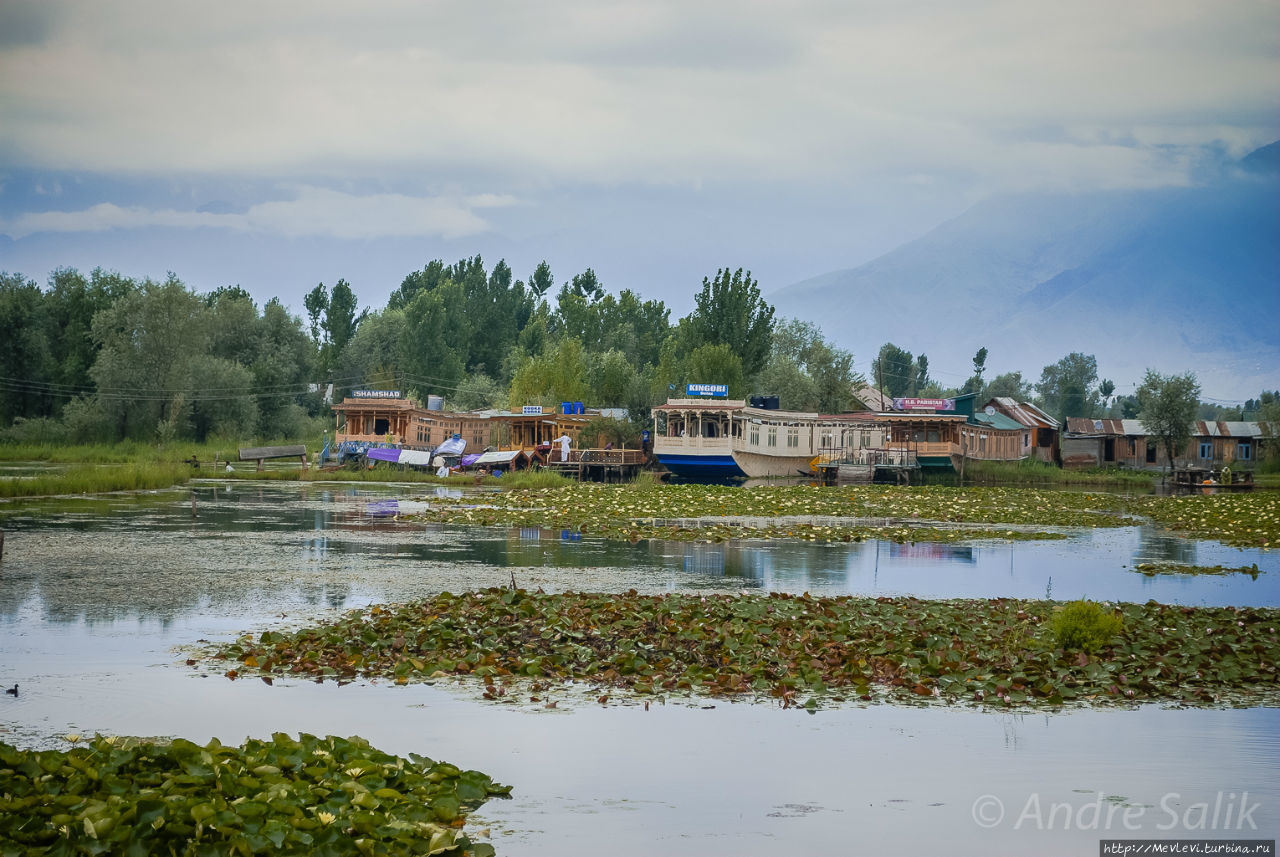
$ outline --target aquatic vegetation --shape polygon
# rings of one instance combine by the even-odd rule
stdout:
[[[1228,567],[1220,565],[1206,566],[1190,565],[1172,562],[1143,562],[1135,566],[1133,570],[1148,576],[1167,574],[1176,575],[1215,575],[1244,574],[1256,579],[1262,572],[1255,563],[1249,566]]]
[[[676,539],[799,538],[827,541],[882,539],[901,541],[952,541],[980,538],[1028,539],[1061,537],[1061,533],[1036,528],[1087,528],[1133,526],[1145,517],[1182,535],[1219,540],[1230,545],[1270,547],[1280,543],[1280,495],[1269,492],[1189,496],[1124,496],[1102,492],[1062,491],[1024,487],[928,487],[862,486],[843,488],[808,486],[765,486],[750,488],[708,485],[607,485],[570,483],[559,487],[505,491],[477,509],[467,500],[434,502],[423,519],[448,523],[566,528],[617,539],[664,538]]]
[[[1051,628],[1055,642],[1065,650],[1077,650],[1092,654],[1111,644],[1123,631],[1123,620],[1113,611],[1104,610],[1098,603],[1085,600],[1076,600],[1068,603],[1055,612],[1051,621]]]
[[[1026,539],[1061,538],[1062,534],[1033,529],[1039,526],[1109,527],[1134,523],[1122,516],[1124,499],[1113,495],[996,488],[902,488],[886,486],[843,488],[800,486],[746,488],[703,485],[605,485],[572,483],[563,487],[505,492],[476,509],[469,501],[434,502],[422,519],[448,523],[562,528],[618,539],[665,538],[669,539],[794,538],[828,541],[879,539],[899,541],[955,541],[982,538]]]
[[[229,677],[250,673],[344,679],[385,676],[399,683],[450,675],[472,675],[484,680],[486,698],[509,697],[507,687],[519,679],[567,680],[642,694],[771,697],[786,706],[877,694],[898,699],[1001,704],[1167,700],[1199,705],[1277,692],[1280,610],[1121,604],[1114,608],[1123,626],[1091,654],[1062,647],[1054,633],[1052,616],[1063,607],[1055,602],[1005,599],[931,601],[912,598],[818,598],[807,595],[731,596],[548,593],[492,589],[395,606],[375,606],[315,627],[243,637],[216,655],[234,662]]]
[[[466,815],[492,796],[509,794],[511,788],[495,784],[487,775],[411,754],[408,759],[379,752],[362,739],[300,735],[298,741],[278,732],[270,741],[250,740],[239,747],[224,746],[215,740],[204,746],[180,739],[167,744],[100,736],[82,744],[76,735],[69,750],[25,750],[0,742],[0,852],[7,855],[74,854],[235,854],[494,855],[491,845],[474,843],[461,831]]]
[[[1129,507],[1136,513],[1144,515],[1165,527],[1185,536],[1217,540],[1229,545],[1272,548],[1280,544],[1280,492],[1256,491],[1248,493],[1226,493],[1220,494],[1130,498]]]

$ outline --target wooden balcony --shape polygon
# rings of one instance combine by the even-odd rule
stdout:
[[[677,454],[712,453],[729,454],[732,450],[732,438],[727,436],[713,437],[690,436],[680,437],[671,437],[660,435],[654,439],[654,453]]]

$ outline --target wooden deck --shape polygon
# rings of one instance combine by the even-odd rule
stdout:
[[[641,450],[623,449],[598,449],[570,450],[569,461],[560,461],[559,449],[553,449],[545,468],[580,481],[619,482],[633,480],[648,460]]]
[[[1172,483],[1175,489],[1181,491],[1210,493],[1252,491],[1254,486],[1252,471],[1244,470],[1232,472],[1228,467],[1226,473],[1206,468],[1189,468],[1172,471]]]

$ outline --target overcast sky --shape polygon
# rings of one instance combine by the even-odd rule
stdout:
[[[1280,137],[1280,4],[1273,0],[1086,2],[743,2],[252,2],[0,0],[0,268],[43,280],[55,266],[109,267],[130,275],[161,277],[170,269],[198,290],[239,282],[262,301],[276,294],[296,309],[315,282],[347,278],[365,304],[379,306],[404,275],[432,258],[505,257],[521,277],[545,257],[560,281],[591,265],[609,289],[632,288],[685,314],[701,278],[722,266],[750,268],[767,292],[827,271],[857,265],[909,240],[989,195],[1011,190],[1155,187],[1188,183],[1206,156],[1239,155]]]

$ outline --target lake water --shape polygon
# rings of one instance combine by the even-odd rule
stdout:
[[[488,802],[467,826],[489,830],[500,855],[653,854],[899,853],[904,854],[1096,854],[1099,838],[1275,837],[1280,828],[1280,709],[1170,710],[1157,707],[1029,713],[875,705],[805,712],[723,701],[597,706],[579,693],[562,692],[558,708],[483,702],[470,684],[410,685],[227,681],[218,669],[184,664],[192,643],[316,619],[351,607],[495,585],[610,591],[762,591],[949,596],[1079,597],[1205,604],[1279,604],[1277,554],[1171,539],[1147,528],[1089,531],[1060,542],[983,543],[978,545],[605,543],[558,531],[443,528],[404,521],[425,489],[234,483],[199,483],[193,519],[189,490],[1,504],[0,525],[8,533],[0,574],[0,684],[20,684],[20,696],[0,698],[0,739],[25,745],[55,745],[68,732],[152,735],[233,742],[278,731],[364,736],[391,753],[416,752],[484,771],[515,787],[512,800]],[[1144,559],[1260,567],[1261,576],[1148,578],[1127,568]]]

